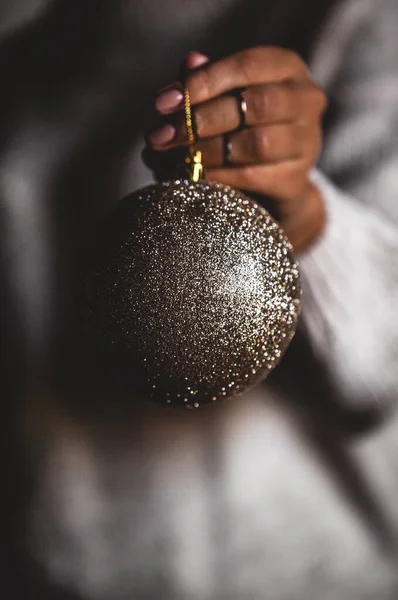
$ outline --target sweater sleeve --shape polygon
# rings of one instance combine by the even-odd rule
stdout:
[[[398,83],[398,5],[395,0],[354,0],[339,4],[326,32],[319,39],[312,66],[315,77],[325,89],[330,99],[329,126],[325,128],[324,151],[312,176],[323,195],[327,207],[328,223],[324,234],[313,247],[299,257],[304,289],[301,325],[307,334],[314,351],[323,363],[337,392],[355,404],[395,402],[398,395]]]

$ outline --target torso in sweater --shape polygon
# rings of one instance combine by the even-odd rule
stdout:
[[[390,600],[398,596],[398,584],[394,566],[398,527],[398,451],[397,423],[368,425],[358,437],[341,425],[338,408],[309,353],[294,352],[275,377],[246,396],[202,411],[182,412],[117,399],[115,390],[102,388],[102,378],[76,334],[73,290],[81,240],[102,208],[122,193],[150,180],[138,157],[143,125],[149,124],[153,91],[173,78],[185,51],[198,48],[215,58],[247,46],[270,43],[292,46],[307,54],[321,9],[308,24],[306,2],[251,3],[240,0],[165,3],[143,0],[136,2],[99,3],[95,10],[63,7],[27,26],[27,40],[11,40],[4,57],[19,55],[18,64],[31,83],[17,88],[15,106],[9,108],[11,131],[4,152],[9,174],[3,189],[21,200],[22,211],[11,218],[24,232],[29,222],[26,247],[13,246],[11,266],[21,274],[19,284],[7,296],[8,305],[17,294],[27,361],[25,393],[12,381],[11,397],[27,397],[27,411],[17,411],[17,438],[23,442],[22,462],[29,485],[17,519],[24,518],[22,550],[34,566],[32,580],[25,572],[26,597],[87,599],[276,600]],[[12,371],[21,377],[21,350],[16,349]],[[5,324],[10,340],[16,330]]]

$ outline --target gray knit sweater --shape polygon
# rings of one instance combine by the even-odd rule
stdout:
[[[64,598],[87,600],[395,600],[398,596],[398,317],[398,0],[348,0],[332,3],[320,27],[314,28],[306,51],[312,73],[329,95],[330,109],[325,124],[324,151],[312,176],[324,195],[329,221],[323,237],[299,258],[304,285],[303,312],[297,340],[274,375],[248,395],[205,410],[184,413],[143,403],[126,408],[115,391],[102,381],[74,334],[73,298],[70,289],[79,254],[78,243],[97,210],[119,194],[151,180],[140,160],[141,121],[130,122],[131,114],[146,114],[154,88],[170,79],[183,52],[191,47],[217,52],[211,23],[229,27],[226,15],[244,5],[238,0],[169,3],[116,1],[113,11],[101,1],[94,16],[83,2],[69,22],[46,11],[46,4],[25,5],[26,17],[4,21],[5,43],[0,48],[0,60],[7,65],[19,42],[28,44],[22,59],[12,65],[25,73],[14,89],[15,106],[8,108],[0,169],[1,196],[6,235],[2,243],[8,307],[9,362],[23,363],[23,392],[11,382],[10,398],[25,399],[17,413],[15,438],[21,441],[20,461],[29,481],[18,517],[26,526],[19,530],[17,560],[35,567],[22,572],[26,598]],[[280,0],[263,4],[262,20],[247,7],[241,45],[287,42],[278,32],[294,31],[291,14],[303,28],[306,1]],[[90,37],[83,53],[73,49],[82,29]],[[235,36],[224,35],[225,52],[233,51]],[[9,334],[9,317],[21,328]],[[49,39],[32,59],[30,51]]]

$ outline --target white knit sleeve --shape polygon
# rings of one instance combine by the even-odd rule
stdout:
[[[345,396],[358,402],[377,401],[385,402],[398,398],[398,230],[374,209],[363,206],[334,186],[320,172],[315,172],[312,177],[322,192],[326,202],[328,217],[328,225],[324,234],[317,244],[299,258],[303,283],[303,296],[302,325],[306,330],[314,350],[326,365],[335,385]]]
[[[329,372],[333,384],[346,396],[358,403],[378,401],[396,402],[398,398],[398,37],[398,2],[394,0],[352,0],[340,4],[315,50],[313,64],[314,76],[327,91],[330,101],[330,109],[325,130],[324,150],[313,177],[325,200],[328,217],[327,229],[321,239],[308,251],[299,256],[304,287],[302,322],[314,350]]]

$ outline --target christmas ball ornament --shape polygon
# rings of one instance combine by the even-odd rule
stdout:
[[[164,403],[192,408],[243,392],[264,378],[277,365],[294,334],[300,307],[301,290],[298,269],[290,244],[281,228],[265,209],[239,191],[200,179],[200,153],[194,153],[192,146],[187,161],[190,178],[154,184],[123,199],[109,215],[98,236],[96,259],[86,279],[87,300],[93,320],[107,344],[121,357],[120,362],[130,382],[141,394]],[[186,113],[188,133],[190,128],[189,109]]]

